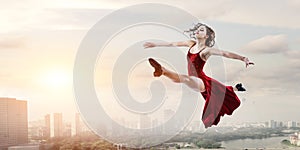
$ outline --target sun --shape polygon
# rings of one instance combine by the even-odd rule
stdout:
[[[57,89],[58,88],[65,88],[69,86],[71,86],[72,78],[72,74],[64,70],[49,70],[43,74],[42,79],[41,78],[43,85],[44,85],[48,87]]]

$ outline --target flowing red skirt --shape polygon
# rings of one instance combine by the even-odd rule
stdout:
[[[240,105],[240,101],[236,94],[235,93],[232,86],[226,86],[214,79],[207,76],[203,76],[199,77],[203,80],[205,87],[206,91],[202,92],[201,93],[205,100],[205,103],[203,112],[202,116],[202,120],[205,126],[205,128],[210,127],[213,125],[217,125],[220,121],[220,117],[226,115],[224,114],[231,115],[232,115],[233,111],[239,107]]]

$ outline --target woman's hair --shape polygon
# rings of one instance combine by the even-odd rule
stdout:
[[[184,33],[188,33],[191,38],[196,39],[195,34],[196,36],[196,32],[200,26],[205,26],[207,30],[207,35],[209,36],[207,40],[206,41],[205,45],[209,47],[213,47],[215,43],[215,31],[214,33],[213,29],[206,25],[201,23],[198,23],[196,24],[191,28],[189,30],[185,30]]]

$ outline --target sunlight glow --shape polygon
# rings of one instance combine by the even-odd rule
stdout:
[[[47,72],[42,78],[42,80],[43,84],[49,87],[54,88],[65,88],[69,86],[71,86],[72,78],[71,74],[68,74],[67,71],[61,70],[54,70]]]

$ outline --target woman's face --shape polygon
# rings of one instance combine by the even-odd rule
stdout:
[[[197,35],[195,35],[197,39],[202,38],[206,38],[207,36],[207,31],[206,26],[202,25],[197,29],[196,34]]]

